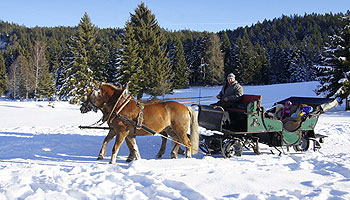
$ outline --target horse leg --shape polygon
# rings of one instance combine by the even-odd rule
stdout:
[[[183,155],[185,155],[185,151],[181,148],[181,145],[178,150],[178,154]]]
[[[141,157],[139,153],[138,147],[136,143],[136,137],[132,136],[130,136],[134,134],[129,134],[125,139],[127,145],[129,149],[129,153],[130,152],[128,157],[126,161],[126,162],[130,162],[135,159],[137,160],[141,159]]]
[[[160,134],[164,136],[163,138],[162,136],[162,142],[161,147],[157,155],[157,158],[161,158],[163,154],[164,154],[166,149],[166,145],[168,134],[165,132],[168,131],[168,132],[172,131],[171,128],[168,127],[165,131],[160,132]],[[178,154],[182,155],[186,155],[185,154],[184,150],[180,147],[179,146],[178,153]],[[174,144],[176,143],[172,142],[173,145],[176,145]]]
[[[167,140],[167,138],[165,138],[169,135],[165,132],[163,131],[159,133],[162,135],[163,135],[162,138],[162,142],[161,147],[159,151],[160,152],[158,152],[156,157],[159,158],[163,157],[162,156],[165,152]]]
[[[186,158],[191,158],[192,156],[192,151],[191,144],[190,140],[186,137],[184,141],[184,143],[186,147]]]
[[[105,138],[103,142],[103,144],[99,154],[97,160],[102,160],[106,154],[106,149],[107,145],[110,141],[111,140],[112,140],[115,135],[115,131],[111,129],[110,129],[107,136]]]
[[[186,150],[186,158],[191,158],[192,156],[192,152],[191,154],[192,150],[191,147],[191,143],[188,137],[187,136],[186,131],[185,134],[182,134],[178,137],[180,137],[180,141],[182,141],[185,146]]]
[[[111,157],[110,164],[115,164],[116,162],[116,155],[117,155],[120,148],[127,135],[129,134],[129,131],[119,131],[117,135],[116,133],[116,138],[115,143],[112,150],[112,155]]]
[[[184,144],[184,145],[186,149],[186,158],[191,158],[192,156],[191,150],[192,151],[191,147],[191,143],[188,137],[187,136],[187,130],[190,125],[186,126],[185,125],[179,126],[180,125],[176,126],[175,123],[172,127],[173,131],[174,129],[174,135],[175,133],[178,139],[177,141],[179,141]],[[183,128],[186,127],[188,127],[187,128]]]
[[[178,152],[180,145],[181,144],[175,143],[173,148],[171,152],[171,158],[173,158],[177,159],[178,157]]]
[[[171,152],[171,158],[178,158],[178,152],[180,147],[180,143],[178,138],[176,134],[173,130],[174,129],[169,129],[168,134],[169,132],[169,135],[174,139],[172,140],[177,141],[173,143],[174,145],[174,146]]]

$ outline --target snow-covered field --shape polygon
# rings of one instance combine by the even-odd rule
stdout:
[[[244,151],[243,156],[225,159],[221,155],[209,156],[198,154],[191,158],[170,159],[170,150],[172,146],[168,141],[166,154],[160,159],[155,159],[162,139],[158,136],[137,137],[137,141],[142,159],[129,163],[125,162],[128,152],[127,145],[123,145],[117,157],[117,164],[113,165],[108,164],[111,153],[112,141],[108,146],[106,160],[96,161],[106,130],[79,130],[78,125],[89,125],[100,119],[101,113],[80,114],[79,107],[63,102],[54,102],[54,108],[48,106],[48,102],[21,102],[5,100],[3,97],[0,101],[0,199],[165,199],[328,199],[350,199],[350,112],[344,112],[344,104],[321,116],[315,129],[317,133],[328,136],[318,152],[310,150],[304,153],[295,153],[292,149],[288,154],[280,156],[272,154],[268,147],[262,147],[263,154],[258,156],[249,151]],[[245,94],[259,94],[263,96],[262,104],[268,109],[275,102],[290,96],[315,96],[312,90],[316,88],[316,82],[285,84],[265,86],[244,86]],[[220,87],[212,88],[194,88],[176,91],[173,97],[182,97],[216,95]],[[200,104],[214,103],[213,99]],[[202,133],[208,131],[202,128]]]

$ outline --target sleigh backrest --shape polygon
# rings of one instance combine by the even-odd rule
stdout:
[[[260,108],[261,104],[262,96],[260,95],[256,95],[244,94],[241,99],[234,108],[227,108],[224,110],[230,111],[246,113],[248,113],[256,111],[259,106]]]

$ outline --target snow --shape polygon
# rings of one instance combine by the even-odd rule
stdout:
[[[124,143],[117,157],[117,164],[108,164],[111,154],[112,141],[107,148],[107,157],[101,161],[96,160],[107,130],[79,130],[78,125],[89,125],[100,119],[102,113],[93,113],[81,114],[78,106],[71,105],[66,102],[54,102],[54,108],[49,106],[48,102],[23,102],[6,100],[2,98],[0,102],[0,199],[192,199],[350,199],[350,112],[344,111],[344,104],[320,116],[315,132],[328,136],[319,151],[310,150],[303,153],[296,153],[292,150],[286,154],[281,156],[271,153],[269,147],[261,146],[262,155],[256,155],[252,152],[245,150],[242,156],[225,159],[220,155],[206,156],[199,154],[189,159],[182,156],[178,159],[170,159],[171,142],[168,141],[167,150],[162,159],[155,158],[161,143],[161,138],[157,136],[138,137],[137,141],[142,159],[129,163],[125,162],[129,152]],[[318,86],[316,82],[259,86],[244,86],[245,94],[258,94],[263,96],[262,103],[266,110],[279,100],[292,96],[315,96],[313,90]],[[221,87],[195,87],[190,89],[178,90],[170,97],[216,96]],[[201,102],[201,104],[208,104],[216,101],[214,97],[209,101]],[[209,131],[201,128],[202,133]]]

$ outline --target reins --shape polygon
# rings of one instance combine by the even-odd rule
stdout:
[[[160,102],[164,102],[169,101],[178,100],[195,99],[202,99],[201,101],[205,101],[209,100],[214,96],[206,96],[202,97],[193,97],[177,98],[169,98],[149,100],[145,100],[137,101],[145,105],[152,104],[156,104]],[[188,102],[181,102],[179,103],[185,104],[189,104],[199,102],[199,101],[190,101]]]
[[[181,143],[177,141],[172,139],[169,137],[163,135],[151,129],[144,125],[141,125],[141,129],[142,129],[147,132],[151,133],[153,135],[158,135],[164,138],[168,139],[173,142],[185,147],[190,148],[191,148],[191,147]],[[118,118],[127,123],[129,123],[133,125],[134,126],[136,126],[137,121],[136,123],[134,120],[128,118],[128,117],[121,115],[117,116]],[[207,155],[207,154],[198,149],[197,151],[200,153],[204,154],[202,155]]]
[[[209,98],[209,99],[213,97],[214,96],[205,96],[201,97],[190,97],[176,98],[167,98],[161,99],[165,101],[175,100],[179,100],[192,99],[198,99]]]

